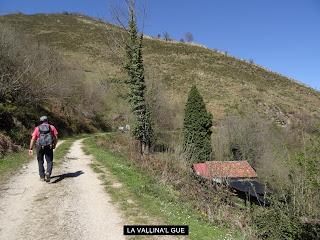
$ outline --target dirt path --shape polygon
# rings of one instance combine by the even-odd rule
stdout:
[[[0,186],[0,239],[13,240],[18,240],[63,239],[109,240],[125,239],[122,235],[122,230],[123,222],[119,213],[115,207],[111,204],[111,200],[102,186],[97,174],[93,172],[89,165],[91,161],[90,157],[85,155],[81,149],[82,141],[78,139],[72,146],[63,163],[59,166],[54,167],[51,184],[39,181],[37,170],[37,162],[34,160],[25,166],[20,173],[16,175],[4,186]]]

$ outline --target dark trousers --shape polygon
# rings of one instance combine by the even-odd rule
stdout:
[[[48,146],[49,147],[43,147],[37,146],[37,157],[39,169],[39,173],[40,177],[44,177],[45,176],[44,161],[44,157],[45,157],[47,164],[47,171],[46,171],[49,175],[50,176],[52,172],[53,164],[53,149]]]

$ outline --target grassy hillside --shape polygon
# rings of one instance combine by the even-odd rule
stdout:
[[[39,41],[33,36],[19,29],[5,21],[1,21],[0,40],[0,123],[0,133],[10,137],[9,141],[0,135],[0,147],[1,153],[5,153],[6,151],[4,142],[12,141],[17,144],[22,145],[28,143],[31,131],[35,124],[38,124],[39,116],[43,115],[47,115],[49,119],[59,130],[59,135],[62,136],[82,132],[90,132],[107,128],[106,122],[101,114],[105,108],[103,101],[105,90],[93,81],[85,82],[85,72],[77,60],[64,57],[64,53],[59,52],[51,45],[44,41]]]
[[[283,125],[289,124],[294,120],[302,119],[306,116],[320,118],[320,93],[285,77],[266,70],[260,67],[224,54],[198,46],[182,43],[167,42],[160,40],[145,38],[144,45],[144,59],[146,67],[146,75],[149,86],[155,86],[155,91],[164,90],[165,94],[163,98],[173,106],[174,115],[178,115],[176,123],[181,125],[181,113],[186,99],[186,95],[192,84],[196,84],[203,95],[209,109],[216,120],[222,119],[227,113],[240,113],[252,111],[256,111],[262,115]],[[67,14],[43,14],[31,15],[15,14],[0,17],[0,21],[8,23],[19,31],[26,33],[43,43],[56,47],[62,54],[68,58],[77,60],[84,71],[86,78],[92,80],[107,79],[110,83],[125,77],[121,67],[123,53],[116,55],[111,49],[115,50],[115,43],[114,39],[119,37],[119,28],[87,17]],[[110,103],[110,111],[113,115],[123,111],[119,105],[119,99],[113,99]]]

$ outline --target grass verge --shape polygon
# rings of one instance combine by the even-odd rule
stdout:
[[[178,200],[175,192],[170,189],[170,187],[156,181],[146,172],[144,172],[134,166],[123,156],[101,147],[97,144],[99,136],[97,136],[88,138],[84,141],[85,145],[84,149],[88,154],[92,154],[98,163],[107,168],[111,175],[118,181],[124,185],[129,192],[125,194],[123,191],[115,190],[109,187],[108,190],[114,199],[119,203],[121,208],[130,212],[130,208],[127,199],[122,199],[129,196],[136,202],[141,209],[151,215],[156,216],[164,220],[166,224],[188,225],[190,230],[190,239],[200,239],[204,240],[221,239],[234,239],[233,235],[231,230],[217,227],[203,218],[200,214],[195,212],[187,202],[182,203]]]
[[[14,173],[25,163],[26,163],[31,159],[28,157],[28,153],[27,150],[22,150],[22,151],[15,153],[11,153],[0,159],[0,183],[2,183],[6,180]]]
[[[11,153],[0,159],[0,183],[4,182],[13,174],[24,164],[29,162],[29,161],[35,157],[35,153],[32,157],[32,158],[28,156],[28,153],[26,149],[23,149],[22,151],[15,153]],[[83,135],[79,136],[65,139],[64,142],[59,145],[56,149],[54,155],[54,159],[55,163],[59,164],[63,158],[70,148],[74,140],[85,136]]]
[[[54,153],[54,160],[55,164],[59,164],[61,163],[64,156],[66,155],[75,139],[76,138],[67,138],[57,147]]]
[[[63,143],[60,144],[56,149],[54,153],[54,160],[55,164],[60,164],[62,161],[64,156],[66,155],[74,141],[80,139],[85,138],[89,136],[88,134],[81,134],[63,139]]]

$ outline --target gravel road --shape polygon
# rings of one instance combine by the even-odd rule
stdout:
[[[71,240],[75,239],[80,240],[110,240],[125,239],[122,234],[122,227],[124,223],[119,211],[111,202],[111,198],[105,191],[101,181],[98,179],[98,175],[92,171],[89,165],[91,161],[90,156],[85,155],[81,148],[82,144],[82,140],[77,140],[73,144],[64,161],[58,166],[54,166],[51,183],[41,182],[38,176],[36,159],[27,164],[4,185],[0,186],[0,239],[13,240],[41,240],[39,239],[57,240],[66,239]]]

